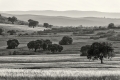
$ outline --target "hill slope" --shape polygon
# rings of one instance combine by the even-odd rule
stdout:
[[[53,16],[61,16],[72,17],[76,18],[85,17],[100,17],[104,18],[102,17],[113,18],[120,18],[120,13],[112,13],[104,12],[90,11],[78,11],[74,10],[68,11],[56,11],[47,10],[43,11],[7,11],[3,13],[11,14],[22,15],[26,14],[37,15]]]
[[[46,22],[53,25],[62,26],[77,26],[81,25],[86,26],[106,26],[110,23],[115,23],[116,25],[120,25],[120,19],[114,19],[108,18],[104,18],[90,17],[75,18],[74,18],[59,16],[50,16],[36,15],[14,15],[15,16],[20,20],[27,21],[29,20],[27,19],[31,19],[39,21],[40,24],[42,24]],[[8,17],[9,16],[13,16],[13,15],[7,14],[1,14]]]

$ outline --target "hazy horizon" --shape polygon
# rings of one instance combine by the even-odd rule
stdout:
[[[120,13],[120,8],[119,10],[120,5],[118,4],[120,4],[120,0],[23,0],[25,1],[21,0],[0,0],[0,11],[42,11],[46,10],[59,11],[94,11],[103,12],[116,13]]]

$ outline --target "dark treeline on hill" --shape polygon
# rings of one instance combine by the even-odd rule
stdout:
[[[22,21],[23,20],[18,20],[15,16],[11,17],[5,17],[0,14],[0,23],[7,24],[13,24],[24,25],[28,25],[28,22]]]

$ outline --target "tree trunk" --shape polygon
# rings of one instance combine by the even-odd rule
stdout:
[[[36,51],[38,49],[35,49],[35,53]]]
[[[103,64],[103,58],[99,59],[101,60],[101,64]]]

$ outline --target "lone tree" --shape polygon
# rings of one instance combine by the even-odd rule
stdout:
[[[72,44],[73,40],[70,36],[64,36],[60,42],[58,43],[61,45],[67,45]]]
[[[13,25],[16,20],[17,22],[17,19],[14,15],[13,17],[9,17],[8,20],[8,21],[12,22]]]
[[[49,27],[49,24],[48,23],[44,23],[43,26],[47,28]]]
[[[28,20],[29,24],[29,27],[33,27],[33,28],[37,26],[39,23],[40,22],[30,19]]]
[[[89,50],[88,51],[88,56],[87,57],[91,59],[92,56],[101,60],[101,64],[103,64],[103,58],[107,58],[108,56],[108,60],[111,56],[112,58],[114,54],[115,55],[113,52],[114,50],[111,43],[105,42],[100,43],[98,42],[94,42],[91,46]]]
[[[109,29],[115,28],[115,27],[114,23],[110,23],[108,26]]]
[[[17,46],[18,48],[19,42],[17,39],[11,39],[13,40],[8,40],[7,43],[8,46],[7,49],[15,49]]]

